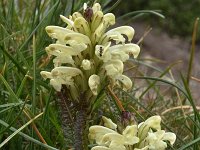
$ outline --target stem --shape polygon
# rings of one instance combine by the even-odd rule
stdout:
[[[61,120],[63,132],[64,136],[69,143],[73,145],[73,140],[74,142],[73,135],[73,122],[74,124],[73,117],[73,111],[72,109],[74,108],[70,108],[70,104],[71,102],[68,97],[67,92],[63,87],[62,91],[57,93],[58,97],[59,97],[58,101],[57,101],[60,108]]]
[[[62,91],[57,93],[57,94],[59,98],[58,103],[61,109],[61,116],[62,126],[66,140],[68,140],[69,143],[74,145],[74,149],[77,150],[87,150],[88,141],[87,138],[87,124],[86,126],[88,115],[87,117],[88,107],[87,98],[85,98],[85,94],[80,94],[80,99],[78,102],[74,101],[69,97],[67,88],[63,86]]]
[[[74,126],[75,138],[75,142],[74,146],[75,150],[83,150],[87,149],[87,147],[85,143],[87,142],[83,140],[86,138],[84,138],[85,134],[84,136],[86,126],[87,112],[87,108],[85,104],[81,106],[79,111],[78,109],[76,115],[76,120]],[[85,103],[84,101],[83,103]]]

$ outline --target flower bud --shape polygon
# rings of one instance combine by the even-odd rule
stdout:
[[[94,95],[95,95],[99,94],[97,92],[98,85],[100,84],[100,77],[98,75],[94,74],[90,76],[88,82],[88,86],[89,84],[90,89]]]
[[[85,70],[90,70],[91,68],[91,62],[89,60],[85,59],[82,61],[81,67]]]
[[[102,116],[103,122],[104,122],[104,126],[109,128],[115,130],[117,129],[117,125],[114,123],[113,123],[111,119],[104,116]]]

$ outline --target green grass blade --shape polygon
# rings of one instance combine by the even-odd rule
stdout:
[[[163,19],[165,18],[165,16],[161,14],[156,10],[138,10],[140,11],[135,11],[128,13],[127,13],[124,15],[117,18],[118,20],[123,19],[130,17],[131,17],[140,13],[144,13],[142,14],[147,13],[152,14],[157,16]]]
[[[4,129],[4,130],[0,132],[0,135],[6,131],[15,123],[16,123],[16,121],[21,115],[23,111],[26,104],[26,100],[23,104],[23,105],[17,116],[13,119],[9,126]]]
[[[0,51],[1,49],[3,53],[13,62],[20,72],[24,75],[26,74],[26,72],[21,66],[18,62],[19,61],[14,60],[16,59],[12,57],[14,56],[11,56],[11,54],[8,54],[10,53],[6,51],[3,46],[0,45]]]
[[[0,44],[6,41],[7,40],[11,39],[21,33],[21,31],[16,31],[18,32],[12,33],[12,34],[7,36],[3,39],[0,41]],[[2,26],[2,25],[1,24],[1,26]]]
[[[2,81],[9,92],[10,93],[10,97],[11,95],[14,100],[13,102],[21,102],[21,101],[16,95],[8,83],[2,75],[0,73],[0,80]]]
[[[33,56],[32,54],[33,58],[33,79],[32,94],[32,113],[35,114],[36,106],[36,48],[35,33],[33,36]]]
[[[19,135],[32,142],[34,142],[34,143],[39,145],[45,148],[52,150],[59,150],[55,148],[46,144],[44,144],[41,142],[29,136],[28,135],[21,132],[18,132]],[[2,120],[0,118],[0,124],[6,127],[10,126],[8,125],[10,124],[8,124]],[[10,127],[10,130],[14,132],[15,132],[17,131],[18,130],[13,127]]]
[[[21,83],[17,91],[16,96],[19,97],[20,97],[21,93],[22,94],[26,81],[27,81],[28,75],[25,75],[22,81],[21,82]],[[27,74],[28,74],[28,73],[27,72]]]
[[[25,128],[35,120],[43,114],[44,113],[41,113],[39,114],[25,124],[21,127],[18,129],[4,140],[0,145],[0,149],[1,148],[10,140],[22,130]]]
[[[53,92],[53,88],[52,87],[49,93],[49,96],[48,96],[45,108],[43,117],[42,122],[43,126],[45,122],[45,120],[46,120],[49,108],[50,100],[52,96]]]
[[[24,103],[22,102],[18,102],[20,103],[12,103],[4,104],[0,105],[0,108],[11,107],[15,107],[20,105]]]
[[[122,0],[116,0],[118,1],[114,3],[111,7],[104,11],[106,13],[110,12],[114,9],[120,4]]]
[[[162,70],[161,70],[154,66],[139,60],[133,59],[131,58],[127,61],[131,61],[131,62],[140,64],[148,67],[158,72],[162,73]]]
[[[190,142],[184,145],[180,148],[177,150],[187,150],[187,149],[195,144],[199,144],[200,140],[200,137],[196,138],[198,139],[193,140]],[[196,150],[198,150],[197,148]]]
[[[198,28],[198,26],[199,18],[196,18],[194,25],[193,33],[192,38],[192,44],[190,52],[190,56],[188,69],[187,74],[187,83],[188,85],[191,77],[192,70],[193,64],[192,66],[193,63],[195,51],[195,44],[197,36]]]

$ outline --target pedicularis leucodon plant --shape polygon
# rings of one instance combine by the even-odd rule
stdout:
[[[76,12],[67,18],[61,15],[61,19],[67,24],[66,28],[55,26],[47,26],[46,29],[48,35],[52,38],[56,39],[56,44],[50,44],[46,49],[47,54],[54,57],[53,61],[54,65],[54,69],[50,72],[42,71],[41,74],[44,79],[50,79],[50,83],[56,91],[60,92],[64,84],[70,92],[71,97],[75,101],[80,101],[80,93],[87,93],[88,99],[90,101],[96,97],[105,84],[109,81],[110,86],[122,86],[124,90],[129,90],[132,86],[132,81],[126,76],[122,74],[124,66],[122,63],[129,59],[129,55],[133,55],[135,58],[138,56],[140,49],[138,45],[131,43],[131,41],[134,35],[134,29],[129,26],[121,26],[107,31],[107,28],[115,24],[115,16],[111,13],[103,14],[100,4],[96,3],[91,9],[85,5],[83,14]]]
[[[136,58],[140,52],[140,48],[138,45],[131,43],[135,32],[133,28],[129,26],[122,26],[106,31],[109,27],[115,24],[115,16],[111,13],[103,14],[99,3],[95,3],[92,8],[84,4],[84,8],[83,13],[76,12],[67,18],[61,15],[62,21],[66,23],[67,27],[53,26],[47,26],[46,29],[47,34],[52,38],[56,40],[55,44],[51,44],[45,49],[48,55],[53,58],[54,67],[50,72],[46,71],[41,71],[41,74],[44,79],[50,79],[50,83],[58,94],[59,99],[61,99],[63,107],[67,107],[64,112],[67,117],[67,123],[69,122],[74,128],[74,137],[73,146],[75,150],[87,149],[87,135],[84,136],[87,118],[96,99],[99,93],[108,85],[112,88],[119,86],[125,90],[131,89],[132,85],[132,81],[127,76],[123,75],[124,64],[123,63],[129,59],[130,55]],[[116,132],[106,128],[105,130],[113,131],[109,133],[115,133],[116,137],[125,136],[116,133]],[[95,136],[97,144],[102,137]],[[71,108],[75,109],[75,114],[70,114]],[[134,136],[132,140],[137,140],[133,143],[138,143],[138,138]],[[107,135],[108,141],[112,143],[112,138]],[[128,137],[129,127],[124,131]],[[131,131],[133,127],[135,135],[136,126],[130,127]],[[110,148],[105,145],[100,149],[106,149]],[[120,145],[124,148],[123,144],[130,143],[128,141]],[[89,131],[93,131],[93,130],[92,126]],[[125,138],[124,140],[129,139],[130,138]],[[92,149],[97,149],[97,147]],[[99,131],[95,129],[95,131]]]
[[[103,116],[102,118],[103,120],[103,125],[95,125],[90,127],[89,130],[89,139],[93,142],[94,140],[97,145],[98,146],[94,146],[91,150],[165,150],[167,147],[167,142],[168,140],[169,144],[173,145],[176,139],[176,135],[174,133],[170,132],[166,132],[163,130],[161,130],[161,117],[159,116],[153,116],[149,118],[145,121],[137,125],[138,124],[133,124],[133,122],[128,125],[121,131],[118,129],[116,124],[112,122],[112,120]]]

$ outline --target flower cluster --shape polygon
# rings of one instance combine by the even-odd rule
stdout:
[[[47,34],[52,38],[57,40],[54,44],[51,44],[45,49],[48,55],[53,57],[54,69],[49,72],[47,71],[41,71],[41,74],[44,79],[50,79],[50,85],[52,85],[56,91],[60,92],[64,84],[70,91],[74,99],[78,99],[76,94],[78,93],[84,92],[89,90],[93,96],[97,95],[100,90],[102,85],[108,79],[110,86],[121,86],[125,90],[129,90],[132,86],[132,82],[127,76],[123,75],[123,71],[124,67],[123,62],[129,59],[129,55],[133,55],[135,59],[138,56],[140,49],[138,45],[131,43],[131,41],[134,35],[134,29],[129,26],[123,26],[112,29],[108,31],[107,30],[110,26],[115,24],[115,16],[111,13],[103,14],[101,7],[99,3],[95,3],[91,9],[85,3],[83,13],[75,12],[68,18],[64,16],[60,16],[63,22],[64,22],[68,25],[65,27],[53,26],[47,26],[46,29]]]
[[[89,130],[89,138],[91,141],[95,141],[98,146],[94,146],[91,150],[164,150],[168,147],[167,146],[166,140],[167,141],[172,145],[173,145],[176,139],[176,135],[174,133],[170,132],[166,132],[163,130],[161,130],[161,117],[159,116],[153,116],[138,125],[128,125],[120,134],[117,130],[117,126],[116,124],[112,122],[112,120],[103,116],[102,118],[104,123],[104,126],[96,125],[90,127]]]

